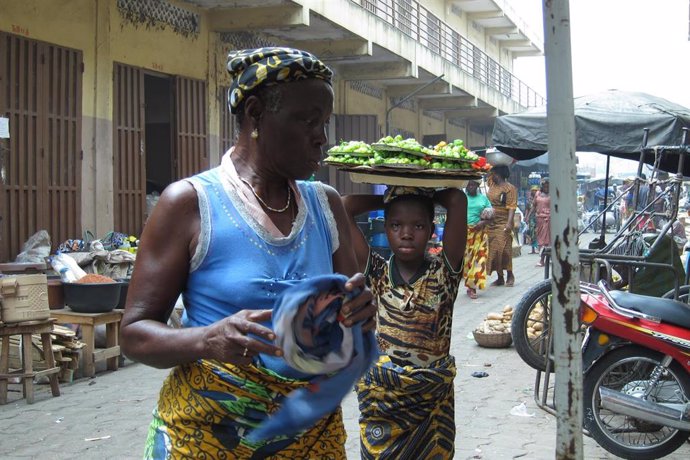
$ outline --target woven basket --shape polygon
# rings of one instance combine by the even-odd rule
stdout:
[[[484,333],[473,331],[473,335],[475,339],[479,346],[489,348],[505,348],[509,347],[512,343],[512,337],[510,332],[496,333]]]

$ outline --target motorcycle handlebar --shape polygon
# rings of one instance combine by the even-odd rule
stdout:
[[[657,323],[661,322],[659,318],[642,313],[641,312],[625,308],[619,305],[612,297],[606,281],[604,280],[599,280],[597,284],[602,295],[604,296],[612,310],[621,315],[628,318],[636,318],[643,319]]]

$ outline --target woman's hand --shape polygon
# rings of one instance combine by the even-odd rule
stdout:
[[[377,308],[373,303],[373,296],[370,290],[365,284],[365,278],[362,273],[357,273],[348,280],[345,285],[345,289],[350,292],[356,289],[361,289],[360,294],[352,299],[344,303],[341,311],[345,317],[344,325],[350,327],[360,322],[363,322],[362,327],[364,332],[375,329]]]
[[[272,330],[259,323],[271,320],[272,310],[243,310],[209,326],[204,336],[204,342],[207,354],[212,359],[238,365],[247,365],[251,363],[253,357],[260,353],[279,356],[283,353],[281,349],[273,345],[249,336],[250,334],[270,342],[276,338]]]

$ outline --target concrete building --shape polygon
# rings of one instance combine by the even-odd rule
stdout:
[[[0,139],[2,158],[2,184],[0,188],[0,260],[13,260],[25,240],[37,230],[48,229],[55,246],[67,238],[79,238],[87,228],[99,237],[112,230],[139,235],[147,216],[147,200],[171,182],[217,164],[223,151],[233,143],[233,123],[225,102],[229,80],[225,67],[226,55],[232,49],[273,45],[300,47],[316,54],[334,68],[336,101],[329,141],[361,139],[371,143],[384,134],[404,134],[429,145],[443,139],[463,138],[468,146],[481,147],[489,144],[494,117],[544,103],[542,98],[511,73],[513,58],[542,53],[541,37],[530,31],[504,0],[4,0],[0,17],[0,116],[9,119],[10,139]],[[324,168],[319,177],[346,192],[362,188],[335,171]]]

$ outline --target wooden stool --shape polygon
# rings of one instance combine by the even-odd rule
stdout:
[[[92,378],[95,374],[95,363],[103,360],[107,360],[107,370],[117,370],[119,366],[120,349],[119,342],[119,328],[124,310],[115,310],[103,313],[81,313],[75,312],[68,308],[57,310],[51,310],[51,317],[55,318],[59,324],[77,324],[81,326],[82,336],[82,340],[85,344],[83,357],[84,361],[84,375]],[[95,349],[95,335],[94,331],[95,327],[103,324],[106,326],[106,349]]]
[[[29,405],[34,401],[34,389],[33,382],[36,377],[48,376],[53,396],[60,396],[58,377],[61,368],[56,367],[52,349],[51,333],[53,329],[54,319],[43,321],[30,321],[0,326],[0,336],[3,340],[0,355],[0,404],[7,404],[8,378],[21,377],[23,384],[23,395]],[[9,372],[10,335],[22,335],[22,364],[23,368],[17,371]],[[32,334],[40,334],[43,348],[43,355],[48,369],[38,371],[33,371]]]

